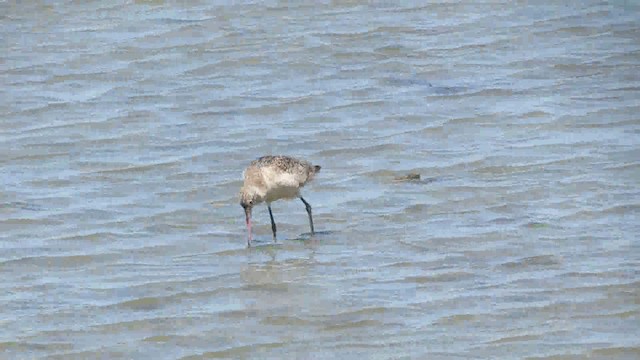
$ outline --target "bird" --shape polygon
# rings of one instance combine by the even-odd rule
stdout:
[[[308,216],[311,234],[315,234],[311,206],[302,196],[300,192],[302,187],[314,179],[316,174],[320,172],[321,166],[314,165],[305,160],[283,155],[267,155],[253,160],[243,172],[244,182],[240,190],[240,205],[244,208],[248,235],[247,246],[251,247],[252,238],[251,223],[252,208],[258,204],[265,202],[269,212],[273,236],[273,241],[276,241],[276,226],[271,207],[271,203],[277,200],[299,198],[304,205]]]

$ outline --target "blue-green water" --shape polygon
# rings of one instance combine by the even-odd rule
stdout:
[[[430,359],[469,358],[640,358],[640,224],[640,11],[631,2],[553,4],[451,2],[416,6],[333,4],[311,6],[178,4],[163,1],[19,3],[4,1],[0,11],[0,359],[289,358]],[[313,207],[317,235],[309,239],[306,212],[299,201],[273,203],[281,241],[272,245],[268,213],[265,206],[254,210],[254,231],[259,246],[247,250],[243,211],[237,199],[243,169],[252,159],[265,154],[291,154],[321,165],[323,170],[303,194]],[[397,182],[393,178],[417,171],[422,181]]]

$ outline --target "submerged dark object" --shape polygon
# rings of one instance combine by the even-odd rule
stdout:
[[[416,181],[420,181],[421,177],[422,176],[418,173],[409,173],[409,174],[401,176],[394,177],[393,181],[396,182],[401,182]]]

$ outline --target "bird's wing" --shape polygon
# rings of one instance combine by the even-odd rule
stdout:
[[[269,184],[273,187],[290,187],[297,188],[303,186],[307,179],[309,175],[305,172],[300,172],[284,171],[277,167],[267,167],[262,169],[262,174],[265,182]]]

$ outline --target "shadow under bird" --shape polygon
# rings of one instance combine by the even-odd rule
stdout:
[[[322,167],[313,165],[307,161],[287,156],[263,156],[251,162],[244,172],[244,183],[240,191],[240,205],[244,208],[248,235],[247,245],[251,246],[252,237],[251,224],[252,208],[259,203],[266,202],[269,211],[274,241],[276,240],[276,227],[270,203],[277,200],[299,198],[304,204],[308,215],[311,232],[314,235],[314,229],[311,206],[300,194],[301,188],[313,179]]]

